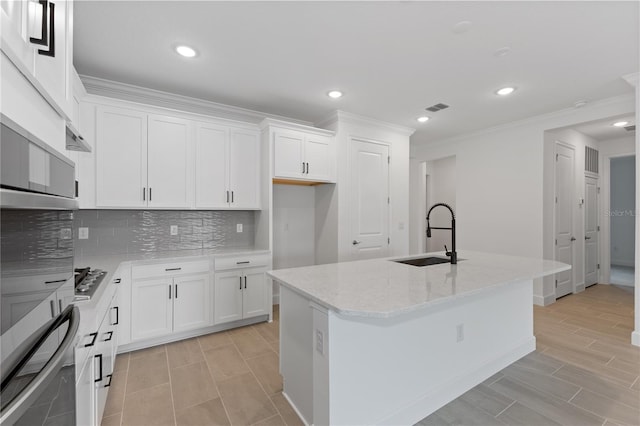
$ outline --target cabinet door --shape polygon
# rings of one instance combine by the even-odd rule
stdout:
[[[147,178],[147,117],[144,113],[125,109],[106,107],[97,107],[96,136],[96,201],[97,207],[125,207],[134,208],[146,206],[147,202],[146,188]]]
[[[231,272],[215,273],[214,293],[214,324],[219,324],[242,319],[242,293],[243,279],[240,271],[229,271]]]
[[[54,6],[54,28],[55,42],[51,46],[51,38],[48,46],[39,46],[40,50],[49,52],[53,50],[53,56],[35,53],[34,75],[48,94],[65,112],[67,116],[71,117],[70,86],[70,79],[72,63],[72,38],[67,29],[71,30],[70,24],[73,2],[68,1],[49,2],[49,14]],[[51,31],[50,25],[47,30]]]
[[[76,425],[95,425],[96,410],[94,376],[94,359],[92,354],[85,363],[84,365],[76,365],[76,369],[82,369],[78,376],[78,379],[76,383]]]
[[[169,117],[150,115],[148,125],[148,207],[167,208],[190,207],[189,192],[190,194],[189,163],[190,121]]]
[[[209,124],[199,123],[196,129],[196,160],[195,202],[196,208],[228,208],[230,199],[228,178],[229,180],[228,143],[229,135],[228,128]]]
[[[232,130],[231,133],[229,154],[230,174],[230,189],[232,192],[231,207],[236,208],[260,208],[260,203],[259,197],[260,193],[260,153],[259,136],[257,132],[241,130]]]
[[[100,424],[105,409],[108,391],[111,384],[114,361],[112,357],[113,351],[113,328],[110,323],[108,310],[100,328],[98,336],[98,340],[95,351],[97,356],[94,356],[95,368],[95,375],[94,386],[96,397],[96,425]]]
[[[29,7],[35,7],[36,3],[18,0],[2,0],[0,3],[0,24],[2,51],[14,62],[19,62],[18,68],[28,73],[33,73],[34,65],[34,45],[29,42],[29,24],[28,20],[29,14]]]
[[[268,314],[269,312],[269,302],[267,299],[268,294],[265,276],[266,268],[256,268],[254,269],[246,269],[244,272],[245,282],[243,286],[243,318],[248,318],[256,316]]]
[[[274,137],[274,177],[291,178],[299,178],[304,177],[303,172],[303,153],[304,135],[297,132],[275,132]]]
[[[137,340],[166,335],[172,332],[173,283],[171,279],[163,278],[157,279],[140,280],[132,282],[131,322],[131,340]]]
[[[306,178],[321,181],[332,181],[333,168],[330,138],[324,136],[308,135],[305,139],[304,153],[307,166]]]
[[[174,278],[174,305],[173,309],[174,325],[173,331],[177,332],[209,326],[210,320],[210,274],[199,275]]]

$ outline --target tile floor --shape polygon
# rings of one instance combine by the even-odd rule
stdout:
[[[102,426],[127,425],[301,425],[299,418],[282,395],[282,379],[278,372],[279,328],[279,318],[276,306],[273,323],[258,324],[119,355],[116,360],[116,366],[102,422]]]
[[[596,284],[581,293],[563,298],[548,307],[534,307],[535,333],[537,340],[537,350],[508,367],[421,421],[419,425],[607,425],[640,425],[640,349],[629,344],[633,321],[633,289]],[[147,349],[118,356],[116,368],[102,424],[106,425],[300,425],[300,420],[282,395],[282,381],[278,371],[278,317],[276,309],[273,324],[260,324]]]

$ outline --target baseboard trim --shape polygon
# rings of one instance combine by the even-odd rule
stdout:
[[[473,371],[466,371],[444,384],[419,397],[418,399],[399,411],[381,420],[377,424],[385,425],[414,424],[469,390],[522,357],[534,351],[536,347],[536,338],[533,336],[524,342],[519,344],[506,353],[485,363]]]
[[[293,409],[305,426],[310,426],[310,422],[309,424],[304,417],[303,417],[298,409],[291,399],[283,389],[282,394],[287,401],[291,406]]]
[[[555,302],[555,296],[556,295],[553,294],[545,296],[534,295],[533,298],[533,303],[534,305],[543,306],[547,306]]]
[[[611,263],[610,261],[611,266],[613,266],[634,267],[635,265],[635,261],[633,260],[629,260],[611,259]]]
[[[639,346],[640,348],[640,331],[633,331],[631,337],[631,341],[632,345]]]

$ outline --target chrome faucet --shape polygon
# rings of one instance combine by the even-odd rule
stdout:
[[[431,238],[431,230],[434,229],[447,230],[451,230],[452,236],[452,250],[448,251],[446,244],[445,247],[445,254],[451,258],[451,264],[457,264],[456,239],[456,235],[455,214],[452,208],[448,204],[444,203],[436,203],[429,209],[426,220],[427,220],[427,227],[426,234],[427,238]],[[447,208],[450,211],[452,219],[451,220],[451,227],[431,227],[429,221],[430,215],[432,210],[438,206],[442,206]]]

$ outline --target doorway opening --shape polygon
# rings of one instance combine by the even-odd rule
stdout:
[[[634,286],[635,260],[635,200],[636,182],[635,155],[611,158],[609,171],[610,177],[610,194],[607,215],[609,220],[610,232],[609,256],[610,260],[610,284],[629,286]]]
[[[451,206],[454,211],[456,211],[456,156],[450,156],[439,159],[425,162],[425,195],[424,214],[422,218],[424,246],[426,252],[435,252],[445,250],[445,245],[451,247],[450,239],[452,234],[446,232],[434,232],[431,238],[426,238],[426,212],[436,203],[445,203]],[[433,211],[430,219],[432,226],[449,226],[451,218],[448,211],[444,209],[437,209]]]

